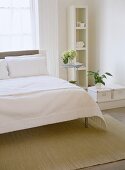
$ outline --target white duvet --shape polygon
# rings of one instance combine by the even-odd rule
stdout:
[[[33,77],[16,78],[14,79],[0,80],[0,133],[3,133],[17,130],[44,125],[54,123],[70,120],[87,117],[93,117],[98,119],[103,127],[105,126],[105,122],[102,114],[98,106],[88,94],[86,91],[79,87],[71,84],[66,81],[56,78],[49,76],[35,76]]]

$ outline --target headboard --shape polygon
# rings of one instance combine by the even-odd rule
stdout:
[[[44,50],[39,50],[41,51],[37,50],[29,50],[25,51],[16,51],[4,52],[0,52],[0,59],[4,59],[6,56],[18,56],[27,55],[31,55],[40,54],[38,53],[45,55],[46,55]]]

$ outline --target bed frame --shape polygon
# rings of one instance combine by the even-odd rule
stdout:
[[[40,54],[44,56],[46,56],[46,51],[44,50],[29,50],[25,51],[12,51],[4,52],[0,52],[0,59],[5,59],[3,58],[7,57],[11,56],[9,57],[14,56],[19,56],[19,57],[23,55],[27,55],[25,56],[31,55]],[[89,118],[87,117],[85,117],[85,128],[88,128],[89,126],[89,121],[88,123]]]
[[[44,53],[45,55],[45,51],[43,50],[38,51],[40,50],[29,50],[27,51],[16,51],[4,52],[0,52],[0,59],[3,59],[8,56],[18,56],[27,55],[31,55],[40,54],[38,53],[43,54]]]

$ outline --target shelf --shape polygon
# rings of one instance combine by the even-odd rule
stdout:
[[[63,64],[62,67],[67,68],[82,68],[86,66],[82,63],[78,62],[74,63]]]
[[[76,27],[77,30],[86,30],[88,28],[84,27]]]
[[[84,48],[76,48],[77,51],[86,50],[86,47],[82,47]]]
[[[78,71],[85,71],[86,69],[87,68],[83,66],[79,68],[78,67]]]
[[[76,50],[78,54],[77,56],[78,57],[74,59],[74,62],[82,63],[83,65],[79,67],[75,67],[75,69],[68,69],[68,80],[76,80],[76,76],[77,78],[78,85],[84,88],[88,87],[88,78],[87,74],[88,68],[88,10],[87,6],[70,6],[68,9],[68,49],[72,49]]]
[[[87,91],[88,87],[80,86],[79,84],[79,87]]]

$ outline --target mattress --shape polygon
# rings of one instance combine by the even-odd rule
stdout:
[[[57,78],[49,76],[34,76],[32,77],[28,77],[0,80],[0,133],[4,133],[22,129],[24,129],[54,123],[82,118],[86,117],[95,118],[100,120],[102,126],[105,126],[105,121],[101,112],[98,106],[85,90],[64,80]]]

